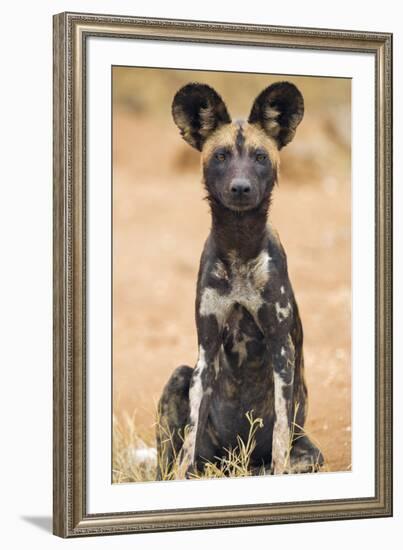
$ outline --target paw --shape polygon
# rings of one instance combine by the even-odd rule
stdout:
[[[314,473],[320,471],[324,465],[324,458],[322,453],[319,448],[315,445],[306,437],[299,440],[292,450],[291,455],[291,465],[292,473]]]

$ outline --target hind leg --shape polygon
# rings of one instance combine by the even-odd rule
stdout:
[[[324,458],[319,448],[311,441],[307,435],[303,435],[294,440],[290,455],[290,473],[313,473],[319,471],[324,463]]]
[[[157,471],[156,480],[168,479],[171,477],[174,467],[182,448],[185,427],[188,422],[189,414],[189,385],[193,370],[190,366],[179,366],[172,374],[164,388],[158,404],[158,419],[156,429],[157,453]]]

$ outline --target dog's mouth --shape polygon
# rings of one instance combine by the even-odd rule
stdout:
[[[228,206],[228,208],[235,212],[245,212],[253,209],[254,207],[255,209],[255,205],[242,205],[244,206],[238,205],[232,205]]]
[[[231,210],[239,212],[247,211],[256,208],[258,202],[256,197],[243,197],[235,198],[231,197],[231,198],[224,197],[222,201],[224,205]]]

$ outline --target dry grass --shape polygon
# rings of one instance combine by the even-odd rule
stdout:
[[[135,415],[130,416],[126,414],[121,417],[113,416],[113,483],[122,483],[154,481],[156,477],[157,453],[155,446],[155,428],[159,418],[147,432],[139,433],[136,428]],[[249,411],[246,415],[249,425],[248,437],[245,442],[239,435],[237,439],[237,445],[233,448],[224,448],[224,456],[217,459],[214,463],[206,459],[203,472],[189,474],[191,479],[222,478],[270,474],[271,470],[263,466],[259,468],[251,468],[250,461],[256,442],[255,436],[258,430],[263,427],[263,419],[253,416],[253,411]],[[172,468],[168,466],[168,462],[164,456],[158,457],[162,470],[162,480],[167,481],[177,479],[181,455],[174,452],[174,463]],[[290,467],[290,457],[293,443],[308,433],[293,421],[288,452],[286,457],[285,468],[292,473],[298,473]],[[174,450],[172,443],[174,436],[159,424],[165,438],[164,442],[168,444]],[[312,473],[318,470],[318,464],[312,464]],[[319,470],[327,471],[326,463]],[[309,438],[317,445],[310,433]],[[185,438],[187,431],[185,427]],[[295,416],[298,408],[296,407]]]

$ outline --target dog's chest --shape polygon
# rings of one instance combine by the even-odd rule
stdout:
[[[241,260],[235,254],[229,255],[229,262],[227,268],[219,261],[216,265],[216,275],[224,279],[228,285],[228,298],[233,303],[238,303],[249,309],[255,310],[259,308],[262,302],[262,293],[269,279],[269,266],[270,258],[267,252],[263,251],[255,258],[246,262]]]
[[[220,260],[216,261],[210,274],[215,283],[206,286],[201,292],[200,308],[199,312],[201,316],[214,316],[221,322],[225,321],[235,304],[241,304],[254,318],[264,302],[263,293],[265,288],[269,281],[270,273],[270,257],[265,250],[248,262],[241,261],[235,254],[229,256],[229,261],[225,264]]]

